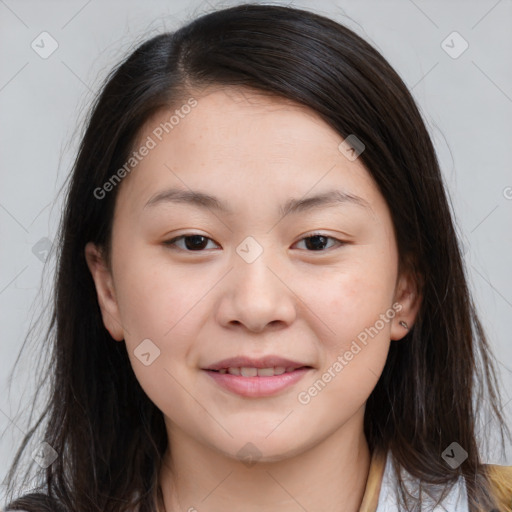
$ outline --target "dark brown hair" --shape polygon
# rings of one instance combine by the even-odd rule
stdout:
[[[408,268],[416,275],[423,302],[414,326],[402,342],[392,342],[383,373],[367,402],[364,429],[371,450],[391,450],[397,472],[400,465],[425,484],[453,484],[461,475],[465,477],[472,510],[489,510],[495,506],[477,440],[477,412],[485,402],[499,425],[504,447],[504,424],[493,358],[471,299],[451,211],[433,145],[419,111],[402,80],[378,51],[349,29],[325,17],[290,7],[245,4],[204,15],[173,33],[163,33],[142,44],[110,73],[92,109],[73,169],[61,224],[53,311],[45,342],[52,355],[48,371],[49,399],[43,413],[24,440],[8,476],[11,489],[29,440],[44,426],[44,438],[60,456],[45,470],[39,470],[38,493],[20,498],[9,507],[37,511],[61,509],[76,512],[121,512],[137,497],[141,512],[155,510],[159,468],[168,443],[162,414],[143,392],[132,370],[124,344],[115,343],[102,323],[94,284],[85,261],[84,247],[90,240],[105,248],[108,255],[117,187],[101,201],[93,195],[127,160],[142,126],[157,110],[170,107],[208,86],[240,86],[290,100],[314,110],[343,138],[354,133],[367,147],[360,157],[389,206],[396,233],[401,268]],[[440,455],[455,440],[469,455],[457,469],[450,468]],[[400,495],[410,511],[418,508],[400,481]]]

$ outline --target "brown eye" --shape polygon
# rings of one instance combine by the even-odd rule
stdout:
[[[178,249],[188,252],[203,252],[207,247],[209,240],[217,245],[213,240],[203,235],[197,234],[185,234],[164,242],[164,245],[168,246],[174,249]],[[334,246],[337,242],[338,245],[344,245],[344,242],[332,237],[319,233],[314,233],[300,240],[299,243],[305,241],[305,247],[308,252],[326,252],[326,249],[332,248],[333,244],[329,245],[329,241],[334,241]]]
[[[202,252],[207,245],[208,241],[213,241],[213,240],[205,236],[197,234],[185,234],[187,235],[182,235],[171,240],[164,242],[165,246],[169,246],[172,248],[177,248],[189,252]],[[178,246],[177,244],[178,240],[179,242],[183,241],[185,246]]]
[[[299,243],[306,240],[306,248],[310,253],[311,251],[318,252],[325,252],[324,249],[328,242],[328,240],[332,240],[341,245],[345,243],[335,238],[330,237],[320,233],[316,234],[312,234],[300,240]]]

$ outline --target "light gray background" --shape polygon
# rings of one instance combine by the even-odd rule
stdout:
[[[138,2],[122,0],[42,1],[0,0],[0,173],[0,318],[1,324],[0,369],[0,479],[26,426],[20,416],[26,413],[35,371],[30,360],[38,346],[24,358],[8,400],[7,379],[32,318],[49,298],[54,256],[51,252],[46,265],[33,252],[33,246],[44,237],[54,241],[62,204],[62,193],[57,199],[57,192],[68,174],[76,149],[83,118],[100,83],[114,64],[142,40],[165,30],[171,30],[199,14],[240,2],[189,2],[176,0]],[[511,170],[512,152],[512,0],[450,1],[411,0],[341,1],[289,2],[331,17],[347,25],[379,49],[400,74],[415,96],[434,140],[452,201],[460,236],[464,242],[467,268],[474,296],[491,343],[500,362],[505,412],[512,419],[512,348],[510,330],[512,311],[512,174]],[[45,30],[59,43],[56,51],[45,60],[31,48],[31,44]],[[458,58],[452,58],[441,45],[454,30],[470,45]],[[512,464],[512,448],[504,454],[498,450],[488,456],[487,462]],[[447,41],[452,53],[462,48],[462,41],[452,35]]]

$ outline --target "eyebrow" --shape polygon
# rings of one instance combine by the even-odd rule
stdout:
[[[345,192],[337,190],[331,190],[316,195],[303,198],[291,198],[279,208],[279,214],[283,217],[290,214],[295,214],[316,208],[327,207],[332,207],[347,203],[357,205],[366,209],[373,211],[369,203],[364,199],[358,196]],[[216,197],[199,191],[172,188],[163,191],[150,198],[145,205],[144,209],[161,204],[172,203],[179,203],[190,204],[203,209],[209,209],[218,211],[227,215],[234,215],[234,212],[230,209],[228,205]]]

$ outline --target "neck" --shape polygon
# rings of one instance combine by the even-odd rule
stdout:
[[[188,436],[174,425],[167,427],[170,441],[160,476],[160,480],[166,512],[212,512],[222,510],[243,510],[247,512],[269,512],[277,510],[281,512],[296,512],[300,510],[331,512],[358,512],[364,493],[370,465],[370,452],[363,430],[362,415],[356,415],[321,443],[307,448],[292,456],[283,455],[278,461],[259,461],[252,465],[244,463],[203,444]]]

